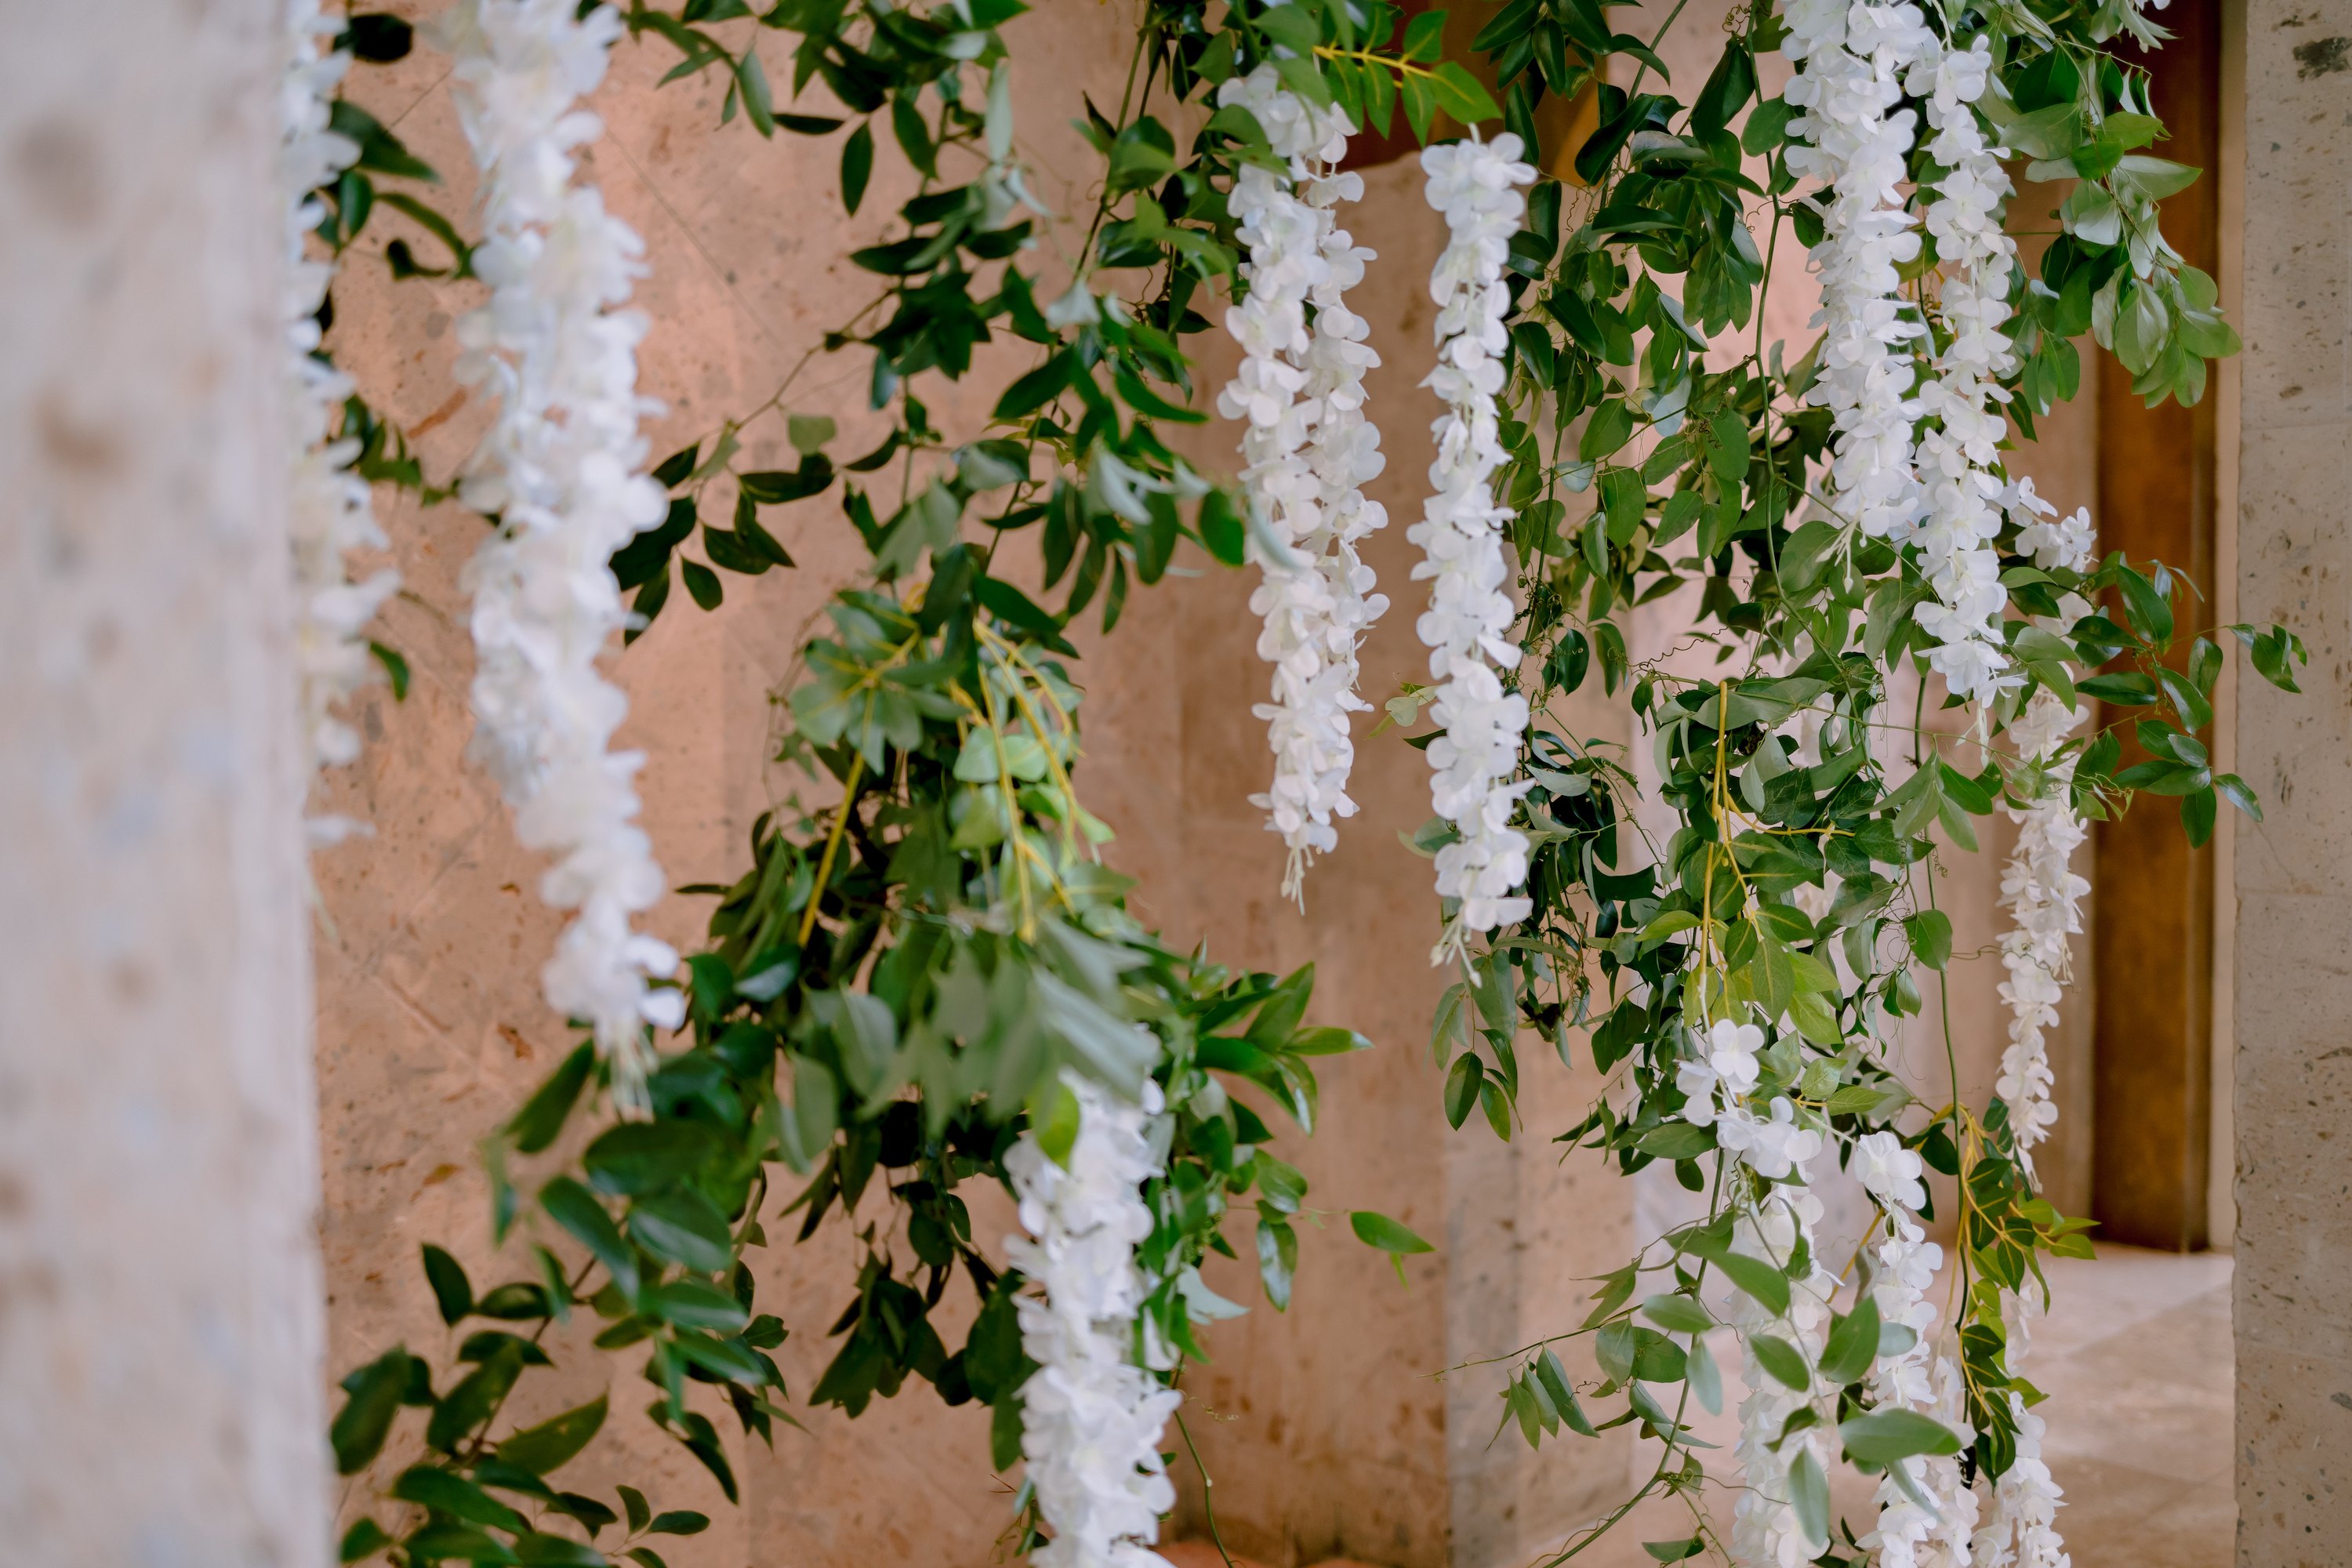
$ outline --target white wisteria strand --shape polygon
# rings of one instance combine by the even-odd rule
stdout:
[[[360,584],[349,578],[345,554],[353,548],[384,548],[387,542],[373,516],[368,483],[350,468],[362,448],[357,439],[329,440],[333,406],[350,395],[353,384],[323,356],[318,315],[337,271],[334,260],[311,258],[308,242],[327,214],[312,193],[352,165],[361,152],[355,142],[330,129],[333,93],[352,62],[348,52],[322,53],[321,40],[334,37],[342,26],[314,0],[285,0],[288,60],[280,85],[280,177],[284,195],[286,266],[282,308],[290,468],[289,525],[294,594],[293,645],[301,730],[312,781],[325,766],[349,763],[360,753],[359,736],[335,710],[382,672],[362,631],[400,584],[397,572],[385,567]],[[340,816],[320,816],[305,823],[314,848],[367,830],[365,825]]]
[[[1433,579],[1430,607],[1416,622],[1436,691],[1430,715],[1444,731],[1428,748],[1433,808],[1458,834],[1435,854],[1437,892],[1458,903],[1432,957],[1436,963],[1459,954],[1469,935],[1522,921],[1533,907],[1521,889],[1528,875],[1528,838],[1508,824],[1531,779],[1513,780],[1529,710],[1524,695],[1505,686],[1502,674],[1516,674],[1522,650],[1507,636],[1514,616],[1501,527],[1514,514],[1493,496],[1491,476],[1506,458],[1498,439],[1496,398],[1503,387],[1508,295],[1503,279],[1509,238],[1520,227],[1525,187],[1536,178],[1516,135],[1506,132],[1490,142],[1471,139],[1423,150],[1427,202],[1445,218],[1450,240],[1433,270],[1430,293],[1437,307],[1438,364],[1423,384],[1434,389],[1446,410],[1432,426],[1437,447],[1423,518],[1407,535],[1424,553],[1412,576]]]
[[[463,475],[463,500],[498,522],[466,573],[478,662],[471,697],[478,727],[469,752],[500,784],[523,845],[558,856],[540,889],[551,908],[576,910],[541,978],[551,1005],[592,1025],[624,1113],[641,1113],[652,1049],[646,1024],[675,1028],[683,1017],[683,994],[646,984],[675,972],[677,953],[631,923],[662,897],[666,882],[641,827],[633,778],[645,758],[607,750],[628,709],[625,693],[603,679],[596,661],[627,618],[609,555],[667,512],[663,489],[640,472],[647,453],[637,422],[660,407],[636,395],[635,347],[647,329],[643,315],[618,310],[642,271],[642,241],[606,209],[594,185],[573,184],[574,151],[602,135],[602,122],[575,104],[600,83],[623,21],[609,5],[579,16],[573,0],[463,0],[436,23],[442,44],[455,58],[453,97],[482,175],[483,242],[473,265],[491,291],[489,302],[458,322],[458,379],[498,394],[499,416]]]
[[[1900,109],[1904,75],[1937,43],[1917,6],[1850,5],[1844,0],[1793,0],[1783,11],[1790,31],[1781,51],[1799,65],[1782,97],[1797,111],[1789,127],[1799,142],[1787,154],[1792,174],[1822,180],[1827,187],[1811,198],[1822,219],[1823,239],[1811,249],[1808,265],[1819,279],[1822,303],[1811,324],[1822,329],[1817,374],[1808,400],[1832,411],[1835,428],[1828,486],[1832,510],[1874,537],[1905,538],[1922,511],[1913,462],[1912,430],[1920,415],[1911,343],[1927,331],[1915,310],[1899,300],[1899,267],[1918,258],[1921,239],[1902,205],[1916,117]]]
[[[1246,297],[1226,313],[1226,328],[1244,351],[1238,372],[1218,397],[1223,416],[1244,420],[1243,481],[1252,504],[1248,552],[1263,573],[1250,606],[1265,622],[1256,650],[1274,668],[1271,702],[1255,705],[1276,760],[1270,789],[1250,797],[1287,847],[1283,895],[1304,902],[1304,871],[1338,842],[1332,819],[1354,815],[1347,789],[1354,758],[1349,714],[1370,709],[1359,693],[1358,644],[1387,605],[1357,547],[1388,519],[1360,489],[1383,469],[1378,431],[1365,413],[1364,374],[1380,361],[1366,342],[1370,326],[1343,303],[1373,256],[1336,226],[1337,204],[1361,199],[1362,176],[1336,171],[1354,128],[1339,110],[1318,108],[1283,87],[1271,64],[1222,84],[1218,102],[1247,109],[1286,168],[1242,165],[1227,203],[1248,250]]]
[[[1892,1131],[1881,1131],[1856,1139],[1850,1166],[1885,1216],[1872,1255],[1871,1290],[1882,1324],[1907,1328],[1915,1337],[1908,1348],[1879,1358],[1870,1373],[1869,1389],[1875,1409],[1907,1409],[1943,1423],[1958,1436],[1963,1448],[1975,1439],[1966,1419],[1966,1383],[1962,1366],[1951,1352],[1930,1290],[1943,1261],[1941,1247],[1927,1238],[1917,1214],[1927,1204],[1923,1158]],[[1906,1487],[1891,1470],[1879,1481],[1876,1531],[1861,1543],[1877,1548],[1879,1568],[1966,1568],[1979,1506],[1957,1456],[1925,1456],[1895,1461],[1911,1483]]]
[[[2001,530],[2003,482],[1996,471],[2008,425],[2000,406],[2011,395],[1998,383],[2017,365],[2003,323],[2010,314],[2006,295],[2016,247],[2002,226],[2011,184],[2000,161],[2005,149],[1987,142],[1975,106],[1986,92],[1992,64],[1990,39],[1982,37],[1965,47],[1928,41],[1906,79],[1937,133],[1927,145],[1928,155],[1946,170],[1927,207],[1925,222],[1942,270],[1937,311],[1950,335],[1919,395],[1920,411],[1938,423],[1918,438],[1917,461],[1925,515],[1909,534],[1937,602],[1919,606],[1918,625],[1934,641],[1927,661],[1955,696],[1985,704],[2022,683],[2005,650],[1999,625],[2008,598],[1994,540]]]
[[[1749,1355],[1743,1363],[1742,1380],[1750,1391],[1739,1407],[1740,1431],[1733,1451],[1742,1476],[1730,1533],[1733,1561],[1755,1568],[1797,1568],[1821,1552],[1827,1542],[1809,1541],[1795,1505],[1793,1470],[1803,1455],[1825,1476],[1835,1456],[1830,1438],[1835,1428],[1818,1423],[1784,1436],[1790,1416],[1815,1402],[1812,1391],[1789,1389]],[[1793,1345],[1809,1365],[1817,1363],[1826,1342],[1836,1279],[1816,1263],[1804,1279],[1790,1280],[1789,1310],[1779,1315],[1743,1290],[1727,1294],[1726,1320],[1745,1333],[1768,1332]],[[1814,1258],[1813,1231],[1824,1213],[1821,1200],[1807,1185],[1776,1184],[1735,1224],[1734,1249],[1780,1268],[1788,1263],[1801,1246]]]
[[[1029,1281],[1015,1305],[1024,1352],[1039,1367],[1020,1390],[1026,1476],[1054,1537],[1031,1558],[1043,1568],[1165,1568],[1165,1560],[1148,1548],[1176,1496],[1159,1453],[1160,1436],[1182,1397],[1135,1362],[1136,1316],[1150,1286],[1135,1261],[1135,1248],[1153,1229],[1139,1188],[1160,1168],[1148,1132],[1162,1106],[1159,1086],[1147,1079],[1140,1106],[1122,1103],[1073,1072],[1062,1079],[1080,1107],[1076,1135],[1062,1163],[1048,1156],[1033,1131],[1024,1132],[1004,1160],[1025,1232],[1007,1238],[1008,1259]]]
[[[2055,1482],[2041,1450],[2047,1424],[2025,1405],[2022,1395],[2013,1392],[2007,1394],[2016,1424],[2015,1454],[2009,1467],[1993,1484],[1991,1514],[1971,1542],[1973,1568],[2070,1568],[2071,1561],[2055,1523],[2056,1510],[2063,1506],[2062,1488]],[[2005,1363],[2013,1375],[2019,1373],[2030,1345],[2031,1322],[2035,1311],[2031,1300],[2004,1292]]]

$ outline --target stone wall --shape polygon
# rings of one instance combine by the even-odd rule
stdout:
[[[2245,12],[2243,364],[2235,595],[2241,618],[2291,626],[2310,649],[2297,698],[2247,674],[2238,681],[2237,763],[2269,810],[2265,825],[2241,826],[2235,843],[2236,1365],[2240,1563],[2246,1568],[2352,1563],[2352,1172],[2343,1142],[2352,1098],[2352,700],[2347,676],[2352,470],[2352,379],[2347,379],[2347,166],[2352,152],[2352,4],[2249,0]]]

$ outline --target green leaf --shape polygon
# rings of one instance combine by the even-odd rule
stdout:
[[[655,1518],[648,1528],[648,1532],[688,1536],[700,1533],[709,1527],[710,1520],[707,1515],[690,1510],[673,1510],[665,1512]]]
[[[1696,1557],[1705,1551],[1706,1543],[1703,1536],[1695,1535],[1685,1540],[1668,1542],[1645,1542],[1642,1543],[1643,1551],[1653,1558],[1662,1563],[1675,1563]]]
[[[1953,931],[1949,918],[1939,910],[1929,910],[1917,912],[1905,919],[1903,926],[1913,952],[1926,967],[1940,972],[1946,969],[1952,952]]]
[[[1787,1312],[1790,1301],[1790,1287],[1786,1274],[1768,1261],[1727,1250],[1710,1259],[1737,1286],[1777,1317]]]
[[[1925,1414],[1900,1408],[1885,1408],[1841,1423],[1838,1432],[1847,1453],[1854,1459],[1884,1467],[1900,1459],[1919,1455],[1950,1455],[1958,1452],[1961,1441],[1952,1430]]]
[[[515,1543],[515,1561],[533,1568],[606,1568],[607,1559],[592,1546],[553,1534],[533,1533],[519,1537]]]
[[[1696,1334],[1705,1332],[1716,1326],[1715,1320],[1703,1304],[1689,1296],[1675,1294],[1656,1294],[1646,1299],[1640,1309],[1642,1313],[1662,1328],[1669,1331]]]
[[[775,126],[772,91],[756,50],[747,48],[736,66],[736,79],[744,109],[755,130],[764,138],[773,136]]]
[[[349,1397],[331,1426],[331,1443],[336,1458],[338,1475],[350,1476],[365,1468],[381,1449],[403,1402],[410,1373],[411,1358],[403,1347],[396,1346],[373,1362],[345,1376],[341,1384]]]
[[[746,1308],[732,1295],[706,1281],[684,1277],[660,1284],[645,1293],[641,1310],[678,1326],[732,1333],[745,1327],[751,1317]]]
[[[1467,126],[1501,116],[1501,110],[1483,85],[1461,62],[1444,59],[1433,68],[1431,84],[1441,110]]]
[[[429,1523],[411,1534],[403,1543],[412,1562],[438,1563],[455,1558],[475,1564],[514,1564],[520,1561],[512,1551],[475,1527],[456,1523]]]
[[[343,1536],[338,1552],[338,1562],[346,1564],[360,1562],[394,1543],[394,1539],[373,1518],[361,1518]]]
[[[1802,1354],[1792,1345],[1777,1336],[1751,1331],[1747,1341],[1748,1352],[1767,1373],[1790,1389],[1801,1393],[1811,1389],[1811,1377]]]
[[[492,1357],[457,1384],[434,1408],[426,1428],[426,1445],[436,1451],[453,1452],[460,1442],[489,1418],[511,1389],[522,1365],[519,1350],[504,1345]]]
[[[2124,599],[2126,615],[2133,627],[2161,651],[2169,646],[2174,627],[2173,616],[2165,597],[2158,593],[2147,578],[2126,565],[2117,569],[2116,582]]]
[[[628,1233],[650,1252],[699,1272],[719,1274],[733,1263],[732,1243],[724,1216],[706,1196],[689,1187],[639,1196],[628,1215]]]
[[[632,1487],[621,1485],[616,1489],[625,1508],[630,1533],[635,1534],[644,1531],[651,1517],[649,1506],[642,1493]]]
[[[601,1202],[584,1185],[567,1176],[554,1177],[542,1188],[539,1197],[543,1209],[594,1255],[625,1299],[635,1299],[639,1282],[636,1257]]]
[[[512,1531],[528,1531],[528,1521],[515,1510],[491,1498],[472,1481],[446,1469],[429,1466],[415,1466],[402,1473],[387,1494],[393,1498],[446,1512],[464,1520]]]
[[[845,143],[841,156],[840,179],[843,203],[846,212],[854,216],[858,210],[871,177],[874,155],[874,142],[869,122],[861,122]]]
[[[404,701],[409,687],[411,676],[410,668],[404,657],[396,650],[380,642],[371,640],[368,645],[372,655],[384,670],[396,701]]]
[[[1396,1220],[1372,1211],[1353,1211],[1350,1215],[1351,1227],[1358,1239],[1364,1244],[1388,1253],[1401,1283],[1407,1283],[1402,1265],[1402,1257],[1435,1251],[1433,1246]]]
[[[1823,1378],[1830,1384],[1840,1387],[1855,1382],[1866,1373],[1878,1353],[1881,1321],[1874,1297],[1864,1292],[1851,1313],[1835,1318],[1822,1352],[1821,1369]]]
[[[453,1327],[472,1311],[474,1301],[471,1287],[464,1270],[449,1254],[436,1245],[425,1244],[422,1249],[424,1269],[435,1295],[438,1310],[445,1323]]]
[[[520,1153],[537,1153],[550,1146],[559,1135],[595,1065],[593,1042],[584,1042],[568,1057],[506,1125],[504,1131]]]
[[[1790,1470],[1791,1501],[1809,1552],[1817,1546],[1826,1549],[1830,1537],[1830,1497],[1827,1479],[1810,1447],[1801,1447]]]
[[[598,1433],[607,1415],[607,1398],[601,1394],[596,1399],[509,1436],[496,1447],[499,1459],[544,1477],[576,1457]]]
[[[1465,1052],[1454,1060],[1445,1083],[1444,1100],[1445,1114],[1450,1125],[1456,1130],[1461,1128],[1476,1102],[1483,1079],[1483,1064],[1474,1053]]]
[[[582,1159],[591,1182],[602,1192],[615,1194],[639,1194],[659,1189],[696,1172],[715,1156],[719,1146],[715,1135],[698,1124],[679,1120],[646,1122],[624,1122],[613,1127],[590,1144]]]
[[[2240,776],[2233,773],[2223,773],[2214,776],[2213,786],[2235,806],[2257,822],[2263,820],[2259,799]]]

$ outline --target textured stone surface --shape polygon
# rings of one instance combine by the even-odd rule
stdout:
[[[2242,619],[2290,625],[2311,650],[2298,699],[2249,676],[2239,682],[2238,763],[2268,808],[2267,823],[2241,828],[2236,838],[2236,1280],[2238,1561],[2247,1568],[2352,1563],[2352,1154],[2343,1142],[2352,1089],[2352,695],[2347,689],[2348,546],[2347,446],[2352,444],[2352,384],[2347,384],[2346,156],[2352,152],[2352,78],[2342,69],[2352,7],[2338,0],[2304,6],[2253,0],[2246,8],[2244,364],[2237,594]]]
[[[262,0],[200,5],[12,7],[0,79],[0,1536],[23,1563],[304,1568],[329,1561],[307,923],[299,821],[302,788],[289,647],[277,175],[278,7]]]

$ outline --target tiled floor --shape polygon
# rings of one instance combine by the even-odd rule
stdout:
[[[2021,1370],[2051,1396],[2040,1408],[2049,1424],[2044,1452],[2066,1500],[2058,1519],[2075,1568],[2225,1568],[2232,1560],[2235,1511],[2232,1489],[2230,1258],[2220,1255],[2175,1256],[2106,1246],[2096,1263],[2061,1259],[2049,1268],[2055,1308],[2036,1328],[2032,1350]],[[1834,1489],[1834,1504],[1860,1527],[1871,1498],[1868,1479],[1848,1472]],[[1163,1550],[1173,1568],[1224,1568],[1219,1553],[1208,1542],[1188,1542]],[[1736,1403],[1724,1416],[1697,1422],[1699,1436],[1729,1447],[1737,1436]],[[1709,1342],[1722,1364],[1727,1391],[1738,1390],[1738,1347],[1727,1332]]]

